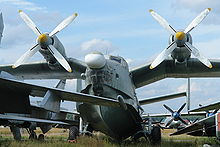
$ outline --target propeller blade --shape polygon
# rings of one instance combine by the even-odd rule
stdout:
[[[185,102],[179,109],[177,112],[177,113],[181,114],[180,113],[185,106],[186,104]]]
[[[52,36],[59,32],[66,27],[76,18],[78,14],[76,13],[74,13],[74,14],[68,17],[59,24],[49,35],[50,36]]]
[[[177,46],[178,45],[174,42],[172,42],[167,48],[162,51],[152,63],[150,66],[150,69],[152,69],[156,67],[157,66],[166,59],[169,54],[171,54],[171,53]]]
[[[39,51],[40,47],[37,43],[35,46],[34,46],[30,49],[18,59],[12,67],[13,68],[15,68],[19,66],[23,63],[25,62],[31,57],[38,51]]]
[[[32,31],[39,36],[41,33],[40,31],[34,23],[28,16],[29,15],[27,15],[21,10],[19,10],[19,14],[20,16],[29,27],[29,29],[30,27]]]
[[[164,104],[163,106],[169,111],[172,113],[174,113],[174,112],[171,108]]]
[[[169,23],[162,17],[153,10],[151,8],[149,11],[155,20],[164,28],[169,32],[174,35],[176,32],[176,31],[173,27],[172,28],[170,24],[169,26]]]
[[[199,59],[197,60],[199,60],[206,66],[210,68],[212,68],[212,66],[211,62],[200,53],[198,49],[197,49],[188,42],[185,42],[185,45],[188,50],[197,58]]]
[[[175,118],[171,118],[165,126],[166,127],[167,127],[171,124],[174,119]]]
[[[178,117],[178,121],[179,119],[183,124],[188,125],[181,117]]]
[[[198,24],[202,22],[202,21],[208,14],[211,10],[211,8],[208,8],[206,9],[197,16],[188,26],[184,31],[184,33],[188,33],[195,28]]]
[[[69,64],[66,60],[57,50],[53,45],[49,45],[48,48],[51,53],[55,58],[68,72],[72,72],[72,70]]]

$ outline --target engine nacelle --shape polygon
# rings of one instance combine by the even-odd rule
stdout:
[[[54,70],[59,69],[60,69],[61,65],[55,60],[52,60],[47,62],[50,69]]]

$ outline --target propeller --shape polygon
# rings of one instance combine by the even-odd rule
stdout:
[[[187,125],[187,123],[179,116],[181,116],[180,112],[182,111],[186,104],[185,102],[178,110],[179,111],[173,111],[171,108],[164,104],[163,106],[171,113],[171,117],[172,117],[167,123],[165,126],[165,127],[169,126],[172,122],[173,121],[175,120],[176,122],[178,120],[182,122],[182,123]]]
[[[167,58],[176,47],[181,46],[179,47],[185,46],[189,51],[192,54],[207,67],[212,68],[212,65],[209,60],[202,55],[199,51],[199,50],[194,47],[191,43],[187,41],[187,36],[191,30],[192,31],[198,24],[200,24],[202,21],[208,14],[211,10],[211,8],[208,8],[203,11],[188,25],[184,31],[177,31],[162,17],[153,10],[152,9],[150,10],[149,11],[155,20],[165,29],[172,35],[174,36],[174,42],[173,42],[165,49],[160,53],[152,63],[150,67],[150,69],[152,69],[156,67]]]
[[[48,49],[49,51],[52,55],[60,64],[63,68],[69,72],[72,72],[72,70],[69,64],[66,60],[64,56],[60,53],[58,49],[53,46],[53,41],[52,37],[56,34],[61,31],[66,27],[76,18],[78,14],[76,13],[75,13],[72,15],[63,20],[51,33],[41,33],[41,32],[30,18],[21,10],[19,10],[19,14],[23,20],[32,31],[37,35],[38,35],[37,42],[37,44],[35,45],[24,54],[16,61],[12,67],[13,68],[15,68],[19,66],[25,62],[31,57],[38,51],[42,48],[44,49]]]

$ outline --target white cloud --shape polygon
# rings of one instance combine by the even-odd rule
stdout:
[[[84,51],[92,52],[93,51],[99,51],[103,53],[104,54],[112,53],[113,51],[117,49],[118,48],[114,46],[110,41],[106,40],[97,39],[94,39],[87,41],[81,44],[81,49]]]
[[[1,0],[0,3],[1,5],[1,3],[4,4],[8,4],[16,6],[20,8],[20,9],[24,9],[32,11],[42,10],[46,8],[44,7],[40,7],[38,6],[34,3],[24,0]]]

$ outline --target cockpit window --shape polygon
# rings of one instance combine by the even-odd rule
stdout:
[[[114,56],[110,56],[109,59],[112,60],[117,61],[115,62],[121,63],[121,61],[122,63],[121,58]]]

